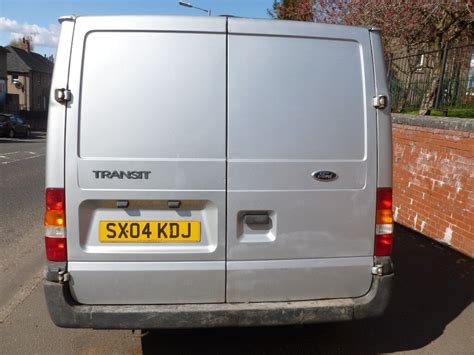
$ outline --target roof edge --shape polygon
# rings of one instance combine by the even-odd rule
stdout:
[[[61,23],[66,21],[70,21],[74,22],[78,16],[74,15],[65,15],[67,16],[62,16],[58,18],[58,22]]]

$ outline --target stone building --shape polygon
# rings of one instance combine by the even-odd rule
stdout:
[[[26,111],[47,112],[50,91],[51,81],[54,63],[39,54],[14,47],[8,45],[7,50],[7,90],[6,111],[11,112]]]
[[[5,107],[6,94],[7,76],[7,64],[6,59],[7,55],[7,51],[4,47],[0,46],[0,112],[4,111]]]

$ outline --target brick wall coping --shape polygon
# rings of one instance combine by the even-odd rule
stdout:
[[[439,129],[451,130],[455,130],[469,132],[474,132],[474,119],[465,118],[443,117],[436,117],[413,115],[394,113],[392,113],[392,122],[394,123],[408,125],[425,127]]]

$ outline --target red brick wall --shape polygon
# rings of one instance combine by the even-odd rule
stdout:
[[[448,245],[469,256],[474,258],[474,133],[471,129],[474,125],[474,120],[444,119],[423,118],[394,115],[393,134],[393,193],[394,217],[397,222]],[[443,120],[455,120],[444,125]]]

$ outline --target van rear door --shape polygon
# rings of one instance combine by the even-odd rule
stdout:
[[[368,29],[281,21],[268,21],[228,18],[228,151],[227,250],[227,302],[275,301],[353,297],[361,296],[368,291],[372,278],[376,184],[376,114],[371,102],[374,95],[374,78],[369,33]]]
[[[80,17],[76,19],[71,56],[69,86],[73,98],[67,105],[65,174],[68,269],[71,276],[71,292],[77,301],[86,304],[139,304],[225,302],[225,290],[226,72],[226,18],[140,17]],[[148,236],[155,238],[154,242],[142,239]]]

